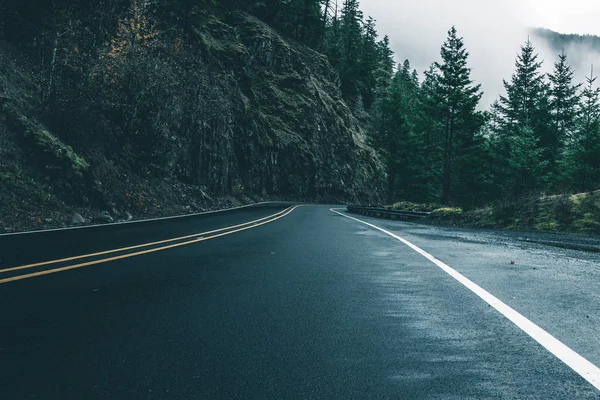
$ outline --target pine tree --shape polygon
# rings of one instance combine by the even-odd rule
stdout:
[[[579,115],[579,131],[589,132],[594,130],[600,121],[600,88],[594,86],[598,77],[594,76],[593,65],[592,67],[590,77],[586,77],[586,85],[580,96],[581,112]]]
[[[334,6],[334,4],[335,0],[324,0],[323,3],[322,25],[322,27],[324,32],[329,25],[329,24],[333,10],[337,10],[336,6]]]
[[[439,72],[438,85],[440,104],[443,121],[443,133],[444,141],[442,187],[442,193],[441,200],[443,204],[449,204],[453,195],[452,190],[453,176],[455,164],[455,152],[459,141],[469,141],[480,128],[482,123],[481,115],[475,110],[482,96],[479,85],[475,85],[470,76],[472,70],[466,66],[469,54],[465,48],[463,38],[458,37],[456,28],[452,27],[448,33],[448,37],[441,49],[442,62],[435,64]]]
[[[417,116],[419,109],[419,89],[418,80],[415,80],[412,74],[410,62],[406,60],[396,74],[394,80],[397,86],[398,93],[396,102],[397,106],[396,114],[399,118],[396,127],[397,136],[400,142],[400,146],[396,155],[396,180],[394,184],[398,198],[413,201],[421,200],[417,197],[416,189],[420,184],[419,173],[422,167],[422,151],[419,138],[416,132]]]
[[[443,166],[442,161],[443,157],[442,152],[444,147],[443,138],[444,122],[441,94],[440,83],[440,77],[434,63],[425,71],[418,95],[418,110],[415,116],[416,122],[416,130],[420,145],[419,170],[416,175],[420,183],[415,187],[415,192],[419,200],[425,202],[438,202],[441,195],[441,173]],[[413,81],[417,78],[413,76]]]
[[[342,94],[351,107],[355,107],[358,100],[359,90],[361,47],[363,34],[362,19],[362,12],[359,8],[359,4],[358,0],[345,0],[341,11],[340,32],[340,51],[341,59],[339,73],[340,71],[341,86]]]
[[[490,107],[484,128],[484,133],[487,139],[487,145],[490,157],[487,161],[487,166],[494,188],[492,191],[496,194],[495,198],[500,197],[503,193],[507,193],[511,186],[508,182],[511,180],[510,161],[510,149],[511,141],[506,138],[505,134],[506,130],[505,121],[501,106],[499,100],[495,100]]]
[[[541,72],[542,63],[538,59],[539,56],[535,52],[532,42],[529,39],[521,49],[521,53],[518,55],[515,63],[516,71],[513,75],[510,82],[504,81],[504,85],[507,95],[501,96],[498,105],[499,109],[503,115],[508,129],[507,133],[510,137],[516,135],[518,126],[524,126],[528,124],[532,124],[537,114],[539,104],[539,100],[544,94],[544,76]]]
[[[419,153],[418,145],[415,140],[414,129],[414,117],[418,107],[417,100],[418,87],[411,77],[410,63],[405,61],[402,68],[398,70],[390,84],[377,104],[377,128],[373,143],[383,156],[388,176],[388,202],[392,202],[397,196],[404,198],[411,193],[410,188],[414,179],[412,168],[417,168],[414,157]],[[400,188],[396,187],[398,183],[402,184]]]
[[[360,90],[364,108],[365,110],[369,111],[375,100],[376,89],[377,83],[376,74],[379,67],[380,60],[379,47],[377,41],[378,36],[373,18],[369,17],[364,25],[364,33],[363,37],[360,61],[360,71],[359,76],[361,85]]]
[[[512,170],[511,177],[511,182],[515,195],[521,195],[526,194],[536,188],[538,178],[546,166],[547,162],[542,161],[542,157],[543,149],[538,146],[539,140],[531,127],[527,125],[517,127],[518,131],[513,140],[513,144],[510,149],[510,153],[509,163]]]
[[[330,63],[339,74],[341,72],[342,62],[342,52],[341,29],[341,20],[339,15],[338,0],[332,0],[333,2],[331,6],[333,9],[330,16],[328,18],[325,34],[324,47]]]
[[[378,56],[378,63],[377,70],[375,75],[377,87],[379,89],[385,88],[390,82],[393,76],[395,67],[394,54],[390,47],[389,37],[387,35],[377,44]]]
[[[505,152],[501,155],[506,161],[506,171],[510,174],[516,170],[510,166],[527,164],[527,160],[517,160],[513,158],[525,154],[520,150],[534,142],[538,148],[547,147],[547,137],[550,127],[549,108],[549,100],[547,94],[547,85],[544,80],[545,76],[541,71],[542,62],[538,61],[539,57],[536,53],[532,43],[529,39],[521,48],[521,52],[517,56],[515,64],[516,70],[512,77],[510,82],[504,81],[507,96],[501,96],[495,106],[498,114],[501,118],[499,130],[497,132],[499,148]],[[524,179],[512,176],[504,182],[500,184],[505,186],[512,183],[512,187],[503,188],[517,194],[525,188],[519,183]],[[539,187],[541,171],[532,179],[528,179],[528,191]],[[512,148],[516,145],[520,145],[519,151]],[[528,135],[521,139],[520,135]],[[530,137],[531,133],[534,138]]]
[[[549,99],[549,103],[552,120],[551,130],[547,134],[547,158],[549,162],[550,174],[549,180],[554,181],[558,174],[557,167],[557,163],[562,154],[566,141],[571,138],[575,131],[579,100],[579,96],[578,92],[581,85],[572,85],[574,72],[567,60],[567,56],[563,50],[554,66],[554,72],[548,76],[550,82]]]
[[[600,88],[596,86],[597,75],[595,77],[592,66],[592,72],[586,79],[586,85],[581,94],[580,103],[581,111],[577,119],[577,128],[574,135],[568,143],[563,162],[561,163],[562,179],[569,189],[577,191],[588,191],[600,188]]]
[[[297,30],[296,38],[301,42],[311,47],[316,48],[320,46],[324,38],[324,31],[322,23],[323,16],[322,13],[322,0],[296,0],[298,17],[296,19]]]

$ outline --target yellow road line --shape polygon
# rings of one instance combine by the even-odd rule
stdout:
[[[181,237],[164,240],[148,243],[115,249],[94,253],[53,260],[20,266],[0,270],[0,273],[5,273],[53,264],[104,255],[125,251],[131,250],[178,241],[211,234],[241,227],[247,225],[257,223],[284,213],[292,207],[288,207],[287,209],[263,218],[237,225],[223,228],[211,231],[194,234]]]
[[[299,206],[295,206],[286,212],[272,219],[234,230],[218,234],[213,236],[200,238],[185,242],[138,252],[88,262],[64,267],[23,275],[2,279],[0,280],[0,284],[37,277],[85,267],[108,262],[133,257],[165,250],[188,245],[228,235],[250,229],[273,222],[286,216],[295,210]]]

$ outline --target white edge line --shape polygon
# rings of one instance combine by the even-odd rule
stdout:
[[[512,322],[518,327],[582,377],[598,390],[600,390],[600,369],[531,321],[478,285],[457,271],[420,248],[405,239],[377,226],[353,217],[344,214],[333,209],[329,210],[333,212],[347,218],[354,220],[384,233],[398,240],[426,258],[470,290]]]
[[[260,205],[269,204],[286,203],[284,202],[271,201],[269,202],[260,202],[231,208],[209,211],[199,213],[179,215],[177,216],[165,217],[150,219],[144,219],[132,221],[114,222],[115,223],[100,224],[72,227],[60,228],[41,230],[36,230],[20,232],[0,234],[0,237],[32,234],[50,232],[70,230],[93,228],[121,225],[140,223],[158,221],[193,217],[202,215],[232,211],[245,208],[248,208]]]

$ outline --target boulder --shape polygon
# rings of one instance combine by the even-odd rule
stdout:
[[[94,222],[107,223],[111,223],[115,221],[107,211],[102,211],[93,218]]]
[[[72,225],[80,225],[85,223],[85,219],[78,213],[74,213],[71,220]]]

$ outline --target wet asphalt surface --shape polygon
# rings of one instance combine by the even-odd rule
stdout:
[[[395,239],[329,211],[329,207],[299,207],[285,218],[253,229],[188,246],[0,285],[0,399],[599,399],[600,392],[487,304],[429,261]],[[600,365],[600,254],[537,244],[523,234],[440,228],[361,217],[414,243],[471,279],[596,365]],[[284,204],[167,222],[18,236],[0,236],[0,268],[184,235],[245,222],[284,210]],[[568,237],[574,242],[595,240]]]

